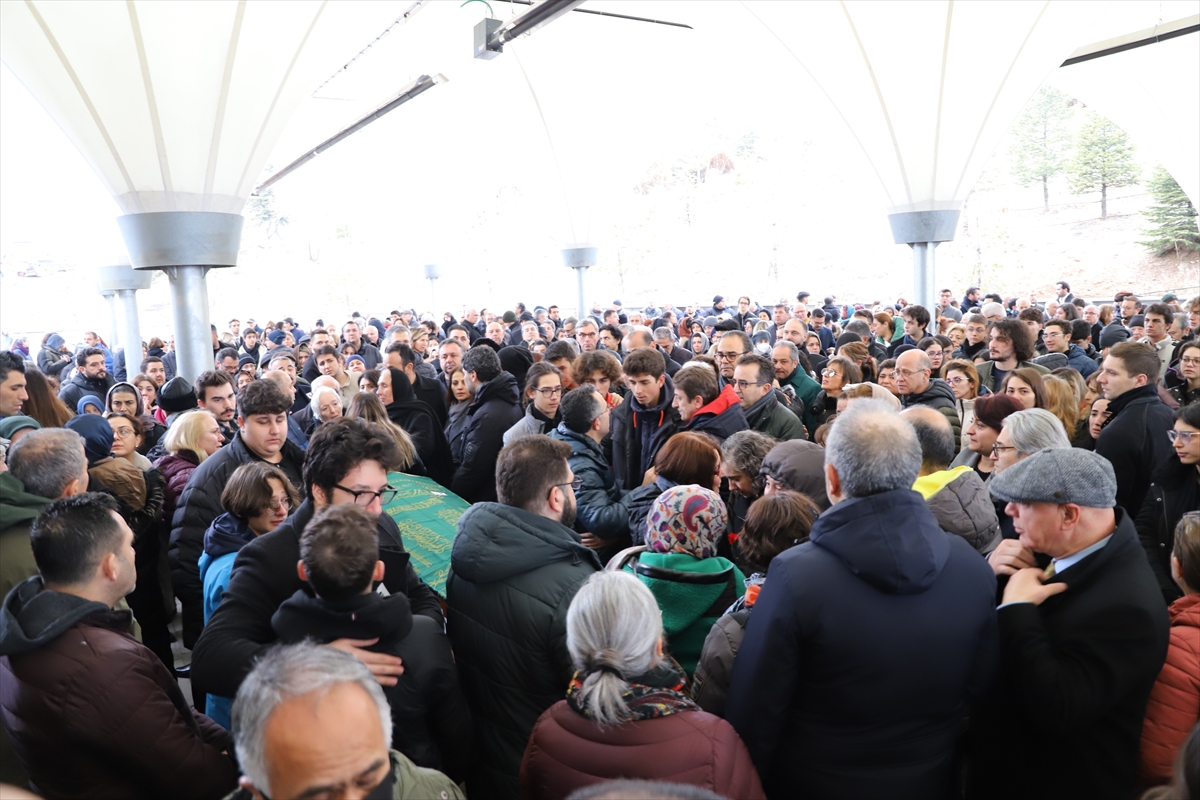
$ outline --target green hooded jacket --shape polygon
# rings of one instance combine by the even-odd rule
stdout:
[[[33,521],[51,500],[26,492],[22,483],[9,472],[0,473],[0,597],[6,596],[12,588],[26,579],[38,574],[30,543],[30,529]]]

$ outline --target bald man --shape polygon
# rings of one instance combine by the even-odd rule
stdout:
[[[997,513],[982,480],[971,467],[950,468],[956,449],[956,441],[950,422],[939,410],[919,405],[907,409],[900,414],[911,423],[916,431],[922,454],[921,470],[912,488],[923,497],[944,531],[961,537],[982,554],[992,550],[1001,537]]]

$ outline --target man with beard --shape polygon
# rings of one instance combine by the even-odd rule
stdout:
[[[475,720],[478,747],[473,776],[468,779],[474,798],[517,798],[520,765],[530,733],[540,714],[560,699],[574,672],[566,641],[566,616],[572,599],[584,581],[602,568],[597,557],[571,528],[576,516],[576,478],[568,463],[571,446],[543,435],[519,438],[501,451],[495,470],[498,502],[475,503],[459,520],[447,582],[448,629],[465,693]]]

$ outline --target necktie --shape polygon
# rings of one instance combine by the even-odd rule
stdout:
[[[1048,580],[1056,575],[1056,562],[1053,561],[1045,568],[1044,573],[1044,580]]]

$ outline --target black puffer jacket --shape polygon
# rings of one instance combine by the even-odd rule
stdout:
[[[566,614],[571,601],[583,582],[601,567],[595,553],[582,545],[577,534],[559,523],[524,510],[493,503],[475,504],[460,518],[447,583],[448,627],[463,686],[475,720],[477,758],[470,782],[473,800],[490,797],[517,798],[519,767],[529,736],[540,714],[563,697],[574,670],[566,644]]]
[[[1197,473],[1194,467],[1182,464],[1173,455],[1155,474],[1135,522],[1135,528],[1165,600],[1168,604],[1182,596],[1182,592],[1171,577],[1170,562],[1176,526],[1185,513],[1200,510],[1200,489],[1197,485]]]
[[[202,624],[202,589],[198,561],[203,549],[204,534],[215,519],[223,513],[220,497],[232,473],[240,466],[260,459],[245,444],[239,434],[228,444],[209,457],[193,471],[177,502],[170,533],[168,552],[174,590],[184,607],[184,644],[189,648],[194,646]],[[284,441],[283,461],[278,465],[296,487],[303,489],[302,473],[304,453],[290,441]]]
[[[80,399],[89,395],[93,395],[100,399],[104,398],[115,383],[114,379],[106,373],[103,378],[89,378],[81,373],[76,373],[69,381],[63,384],[59,391],[58,396],[70,409],[75,409]]]
[[[405,668],[396,685],[383,688],[392,712],[393,746],[419,766],[439,770],[461,784],[473,755],[471,717],[460,687],[448,637],[444,633],[441,625],[426,617],[413,615],[407,597],[399,593],[383,597],[374,592],[339,601],[327,601],[313,596],[304,588],[285,601],[272,618],[272,627],[282,643],[295,643],[311,638],[322,644],[345,638],[379,641],[365,649],[400,657]]]
[[[658,404],[651,408],[643,408],[632,395],[611,410],[610,435],[612,446],[612,465],[617,487],[631,491],[641,485],[646,469],[653,464],[658,451],[681,427],[679,412],[672,406],[675,392],[671,377],[665,377]]]
[[[495,471],[498,454],[502,448],[504,433],[521,419],[522,413],[519,401],[519,392],[516,379],[508,372],[502,372],[496,377],[481,386],[467,412],[469,419],[463,434],[462,455],[450,486],[451,491],[471,503],[496,501]]]
[[[250,542],[237,553],[229,585],[194,649],[192,665],[192,681],[207,692],[232,698],[255,660],[276,638],[271,618],[283,603],[304,587],[297,574],[300,535],[315,514],[311,500],[305,500],[282,525]],[[378,517],[376,525],[381,560],[385,563],[384,585],[390,594],[402,594],[407,597],[413,613],[427,616],[440,625],[443,619],[437,595],[415,574],[396,522],[386,512]]]
[[[943,380],[939,378],[932,378],[928,386],[923,392],[900,396],[902,408],[908,408],[919,405],[929,407],[937,410],[945,416],[951,425],[956,449],[962,438],[962,425],[958,413],[955,395],[949,385]]]

